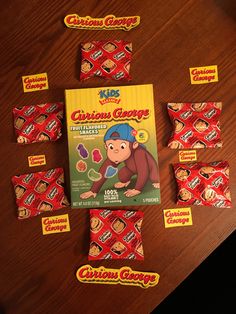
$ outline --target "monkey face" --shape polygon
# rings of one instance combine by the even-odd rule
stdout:
[[[177,132],[177,133],[181,131],[182,131],[182,130],[184,127],[184,123],[183,123],[177,119],[175,119],[174,122],[175,128],[175,132]]]
[[[210,202],[214,200],[216,197],[216,192],[214,190],[210,188],[206,188],[203,193],[202,195],[203,199]]]
[[[215,170],[213,167],[209,166],[203,166],[202,168],[201,166],[200,173],[201,175],[208,179],[209,178],[214,174]]]
[[[195,123],[194,125],[195,129],[199,132],[205,132],[209,125],[207,122],[201,119],[198,119]]]
[[[202,111],[206,106],[206,103],[194,103],[192,106],[193,109],[198,112]]]
[[[110,160],[116,164],[118,164],[126,160],[130,157],[131,153],[130,143],[127,141],[118,139],[116,140],[107,140],[105,146],[106,144],[105,148],[107,149],[107,156]]]
[[[180,196],[178,196],[180,200],[186,202],[190,200],[192,196],[190,192],[184,188],[180,190],[179,195]]]
[[[182,109],[183,105],[183,103],[169,103],[168,106],[171,110],[176,111],[178,111]]]
[[[23,195],[26,189],[24,187],[17,185],[15,189],[16,197],[18,199],[20,199]]]
[[[183,146],[180,142],[173,140],[175,141],[172,141],[169,145],[169,147],[172,149],[176,149],[184,147]]]
[[[21,219],[28,218],[30,215],[30,210],[24,207],[19,207],[18,210],[18,218]]]
[[[179,168],[176,173],[176,177],[180,180],[183,181],[187,180],[188,177],[190,173],[190,171],[183,168]]]
[[[139,243],[136,248],[136,252],[142,256],[144,255],[142,243]]]
[[[90,255],[95,257],[99,255],[102,250],[102,246],[101,248],[96,242],[92,242],[91,244],[90,242],[90,246],[89,255]]]
[[[103,224],[97,217],[92,217],[90,221],[90,228],[92,232],[96,233],[102,228]]]
[[[124,221],[119,218],[117,218],[112,225],[113,230],[117,233],[119,234],[119,233],[123,232],[123,231],[126,227],[126,225]]]
[[[118,241],[116,242],[115,242],[111,249],[115,254],[120,255],[125,251],[126,251],[126,246],[125,248],[124,244],[119,241]]]

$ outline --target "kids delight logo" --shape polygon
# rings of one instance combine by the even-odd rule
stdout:
[[[92,112],[84,112],[84,110],[79,109],[72,112],[71,117],[72,122],[76,123],[76,124],[80,123],[95,122],[102,122],[116,120],[114,121],[131,120],[135,120],[138,122],[148,118],[150,114],[150,109],[142,109],[138,110],[134,109],[130,110],[125,110],[119,106],[112,111],[107,111],[101,112],[93,110]],[[120,90],[110,89],[100,90],[98,93],[99,99],[99,103],[102,105],[113,103],[119,105],[121,101],[120,96]]]
[[[119,104],[121,100],[119,97],[120,97],[120,90],[108,89],[104,90],[100,90],[98,93],[100,99],[99,101],[101,105],[108,104],[108,103],[112,103]]]
[[[158,284],[160,277],[158,273],[138,271],[134,271],[129,267],[125,266],[119,269],[106,268],[102,266],[98,268],[94,268],[89,265],[83,265],[76,271],[76,276],[79,281],[83,283],[106,284],[116,284],[127,285],[138,286],[142,288],[146,288],[153,287]]]

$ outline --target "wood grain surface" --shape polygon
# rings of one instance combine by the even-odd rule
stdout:
[[[1,46],[0,56],[1,64],[1,91],[0,96],[1,124],[1,179],[0,183],[1,199],[1,217],[0,221],[1,243],[0,260],[1,264],[0,309],[4,313],[149,313],[207,257],[236,228],[236,149],[235,82],[236,50],[235,1],[225,0],[118,0],[51,1],[27,0],[9,0],[1,3],[0,18]],[[136,270],[154,271],[160,274],[160,282],[156,287],[147,289],[117,285],[111,286],[79,283],[75,276],[77,268],[86,263],[89,243],[89,217],[87,209],[62,209],[55,214],[69,213],[71,232],[42,236],[40,216],[22,221],[17,220],[14,190],[11,184],[11,176],[30,172],[26,156],[45,153],[48,165],[33,169],[39,171],[61,166],[65,169],[67,195],[69,192],[68,151],[65,125],[62,139],[54,143],[44,143],[21,146],[16,144],[12,118],[12,108],[16,106],[36,104],[45,102],[64,101],[64,90],[74,88],[123,85],[127,83],[93,79],[83,82],[79,82],[80,62],[79,46],[81,41],[113,38],[133,41],[133,61],[131,67],[132,80],[129,84],[154,83],[157,136],[161,181],[162,204],[158,206],[140,206],[145,215],[142,234],[146,261],[100,261],[89,264],[117,268],[127,265]],[[165,147],[172,129],[167,115],[166,102],[182,102],[223,101],[223,110],[221,118],[223,149],[198,150],[198,160],[207,162],[225,159],[229,161],[231,170],[230,186],[233,200],[233,209],[227,209],[199,206],[192,206],[193,223],[192,227],[164,229],[162,209],[175,207],[176,187],[171,164],[178,161],[178,152]],[[90,31],[67,29],[62,21],[68,13],[76,13],[83,16],[101,17],[111,13],[117,16],[141,15],[141,25],[129,32],[119,31]],[[219,82],[205,85],[190,85],[189,67],[210,65],[218,64]],[[47,72],[49,79],[49,90],[23,94],[21,76]],[[222,276],[224,270],[219,269]]]

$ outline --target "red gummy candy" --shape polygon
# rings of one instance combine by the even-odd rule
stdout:
[[[99,149],[94,149],[92,153],[92,158],[94,162],[99,163],[103,158]]]

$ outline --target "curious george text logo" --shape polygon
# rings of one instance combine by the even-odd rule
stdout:
[[[41,74],[36,74],[32,75],[22,76],[22,78],[23,88],[24,92],[29,92],[36,91],[45,90],[49,88],[48,84],[48,80],[47,73],[39,73]]]
[[[83,17],[78,16],[80,15],[74,14],[68,14],[64,19],[64,21],[67,27],[72,28],[80,29],[95,30],[116,30],[121,29],[127,31],[128,31],[137,26],[140,24],[140,16],[139,16],[117,17],[113,15],[108,15],[103,18],[93,18],[89,16]]]
[[[153,287],[158,284],[160,276],[156,273],[151,272],[135,271],[129,267],[125,266],[119,269],[106,268],[102,266],[98,268],[94,268],[89,265],[83,265],[76,271],[76,276],[79,281],[83,283],[106,284],[116,284],[127,285],[138,286],[142,288],[146,288]]]
[[[203,84],[207,83],[218,82],[218,72],[217,65],[212,65],[210,66],[205,66],[201,67],[189,68],[190,74],[191,84]]]

